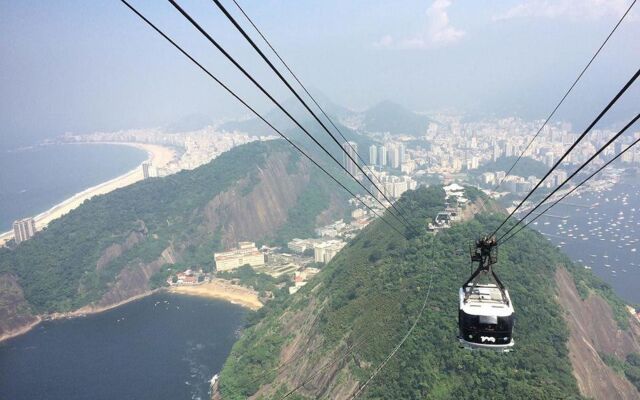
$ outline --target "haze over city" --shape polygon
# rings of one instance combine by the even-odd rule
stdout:
[[[365,109],[387,98],[417,112],[450,111],[469,116],[520,116],[526,119],[543,118],[550,112],[552,102],[564,92],[627,5],[624,0],[573,2],[569,0],[479,1],[330,1],[310,3],[271,0],[246,2],[245,7],[306,84],[335,103],[354,109]],[[4,94],[0,109],[2,146],[22,145],[66,132],[85,133],[96,131],[165,126],[187,118],[196,121],[216,121],[248,115],[237,104],[138,21],[131,13],[115,1],[16,2],[2,1],[0,7],[3,22],[0,27],[0,86]],[[583,125],[601,103],[632,71],[640,58],[640,25],[637,11],[633,11],[605,50],[558,113],[557,119]],[[139,3],[140,8],[221,76],[263,110],[272,108],[184,21],[176,19],[168,2]],[[198,14],[202,23],[259,76],[266,77],[266,69],[221,14],[212,11],[207,1],[186,1],[183,7]],[[640,100],[640,92],[635,88],[602,125],[618,123],[618,116]],[[276,81],[268,85],[281,99],[290,97]]]

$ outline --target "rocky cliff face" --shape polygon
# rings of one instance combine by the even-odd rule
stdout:
[[[630,353],[640,353],[640,325],[635,318],[629,317],[629,330],[621,330],[614,319],[611,307],[605,300],[595,294],[590,294],[587,299],[582,301],[572,277],[565,268],[561,267],[556,270],[558,300],[565,312],[565,316],[570,332],[570,337],[568,342],[569,356],[580,391],[585,397],[604,400],[613,399],[640,399],[640,392],[622,375],[617,373],[602,360],[600,354],[606,354],[615,355],[623,359]]]
[[[300,194],[308,186],[310,177],[308,164],[301,162],[294,171],[288,172],[289,158],[281,154],[268,157],[263,168],[258,168],[251,176],[238,183],[231,189],[215,197],[204,208],[204,225],[209,232],[223,231],[222,242],[224,248],[233,247],[238,241],[249,240],[259,240],[270,235],[286,223],[289,209],[295,205]]]
[[[26,329],[40,320],[31,313],[30,307],[24,296],[22,289],[19,285],[15,276],[8,274],[0,274],[0,340]]]

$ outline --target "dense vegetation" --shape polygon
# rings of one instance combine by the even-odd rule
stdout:
[[[258,183],[255,178],[256,171],[263,166],[268,155],[279,152],[291,160],[291,172],[297,172],[296,164],[301,161],[284,141],[253,142],[223,154],[212,162],[191,171],[183,171],[170,177],[149,179],[105,195],[95,197],[67,215],[51,223],[48,228],[14,250],[0,248],[0,272],[10,272],[17,276],[26,298],[36,313],[73,310],[100,298],[125,266],[151,262],[158,259],[163,251],[171,245],[179,249],[179,263],[172,267],[174,271],[194,267],[213,268],[213,251],[220,250],[222,231],[208,232],[202,224],[204,206],[217,195],[242,181],[248,193]],[[290,212],[290,223],[286,224],[279,236],[280,241],[290,240],[292,235],[309,231],[317,215],[328,206],[328,195],[322,191],[334,189],[325,177],[314,174],[300,201],[312,201],[313,207],[307,209],[296,206]],[[96,268],[96,263],[110,245],[120,245],[135,237],[129,249],[100,268]],[[165,266],[151,282],[153,287],[162,285],[170,270]],[[314,187],[317,197],[310,196]]]
[[[279,296],[286,295],[288,292],[286,283],[290,282],[290,277],[285,275],[276,278],[264,273],[259,273],[255,271],[249,265],[245,265],[234,270],[225,272],[219,272],[216,276],[230,280],[237,279],[242,286],[251,288],[259,292],[260,297],[265,297],[269,291],[274,296]]]
[[[511,175],[524,177],[535,176],[540,179],[548,170],[548,167],[543,163],[528,157],[523,157],[512,170]],[[482,165],[477,169],[472,172],[477,175],[487,172],[504,171],[504,172],[508,171],[517,159],[517,156],[513,156],[509,157],[501,157],[494,161]]]
[[[314,309],[318,314],[311,334],[302,340],[321,344],[308,351],[304,360],[294,362],[289,368],[295,372],[305,365],[324,365],[334,352],[341,354],[347,346],[356,344],[354,353],[338,371],[335,385],[351,380],[365,381],[408,329],[429,292],[427,308],[416,329],[396,355],[370,384],[361,397],[380,399],[420,398],[431,399],[470,398],[509,399],[513,398],[562,399],[580,398],[569,360],[567,347],[568,331],[560,307],[555,300],[554,270],[559,265],[566,265],[572,273],[577,269],[541,235],[528,230],[500,248],[498,273],[509,288],[516,310],[515,351],[508,354],[467,352],[459,349],[457,341],[457,288],[469,275],[468,247],[472,240],[500,222],[500,216],[482,214],[434,237],[424,232],[406,241],[378,222],[364,231],[329,263],[316,278],[288,302],[265,307],[261,322],[251,326],[236,344],[221,374],[220,389],[224,398],[239,399],[255,393],[258,388],[275,380],[282,348],[296,337],[297,332],[288,329],[284,321],[313,304],[322,304]],[[443,192],[433,188],[408,193],[401,201],[415,225],[422,227],[443,206]],[[273,390],[281,392],[293,387],[280,377]],[[584,286],[596,281],[584,280]],[[589,290],[603,290],[590,286]]]
[[[636,353],[631,353],[623,360],[614,355],[603,353],[601,353],[600,356],[602,360],[619,374],[625,376],[640,392],[640,354]]]

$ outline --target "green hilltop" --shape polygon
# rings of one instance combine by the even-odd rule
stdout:
[[[359,397],[375,399],[531,399],[581,399],[568,354],[567,343],[569,332],[556,297],[555,270],[564,266],[569,270],[584,293],[597,292],[607,298],[617,312],[622,328],[628,319],[621,303],[606,285],[576,267],[541,235],[527,229],[500,249],[497,272],[510,291],[516,312],[514,333],[515,351],[506,354],[460,350],[457,340],[458,289],[470,274],[469,247],[473,240],[499,224],[503,215],[484,213],[434,236],[424,230],[425,223],[442,208],[445,193],[439,188],[421,189],[405,194],[399,203],[414,225],[421,227],[420,234],[404,240],[379,221],[372,224],[334,258],[317,277],[291,298],[269,304],[256,316],[233,349],[220,375],[218,393],[224,399],[259,398],[279,398],[298,386],[291,399],[348,398],[367,379],[411,326],[428,292],[427,307],[415,330],[397,353]],[[475,192],[472,197],[489,202],[481,193]]]

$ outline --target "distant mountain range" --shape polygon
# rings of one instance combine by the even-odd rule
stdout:
[[[323,108],[346,137],[357,142],[362,141],[361,136],[366,136],[370,133],[388,133],[392,135],[400,135],[421,136],[425,134],[430,122],[436,122],[429,117],[412,111],[396,103],[389,101],[384,101],[362,112],[353,111],[332,102],[323,96],[319,101]],[[223,130],[247,132],[252,135],[260,135],[271,134],[270,129],[261,121],[255,118],[245,120],[228,122],[219,126]],[[312,134],[319,133],[326,135],[320,126],[296,99],[289,99],[282,105],[297,119],[306,127],[310,127]],[[265,115],[266,119],[285,132],[293,132],[297,130],[293,122],[279,110],[274,109]],[[327,127],[334,133],[336,133],[318,109],[309,101],[308,103]]]
[[[429,123],[434,122],[431,118],[411,111],[396,103],[389,101],[383,101],[364,112],[363,125],[363,129],[370,132],[388,132],[393,135],[397,135],[401,134],[413,136],[421,136],[425,134],[428,127]]]

